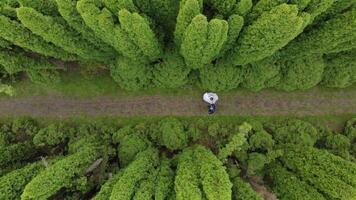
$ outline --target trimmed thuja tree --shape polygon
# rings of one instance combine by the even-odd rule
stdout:
[[[35,10],[31,8],[26,7],[22,7],[17,9],[17,15],[21,22],[29,29],[34,33],[43,37],[46,41],[51,42],[56,45],[71,53],[76,54],[83,59],[88,60],[92,60],[105,61],[112,58],[112,55],[108,55],[105,53],[92,47],[91,43],[81,37],[77,32],[70,28],[69,28],[67,24],[63,23],[57,18],[49,16],[44,15]]]
[[[194,17],[192,21],[185,31],[183,37],[180,51],[186,62],[189,67],[195,69],[201,68],[205,65],[211,63],[219,54],[223,46],[227,39],[228,27],[228,23],[224,20],[214,19],[208,22],[206,17],[200,14]]]
[[[51,43],[46,41],[39,36],[34,34],[22,24],[17,21],[5,16],[0,16],[0,37],[1,37],[14,44],[25,49],[27,49],[40,54],[46,56],[57,58],[66,61],[76,60],[76,56],[65,51],[62,48],[58,47]]]
[[[299,16],[298,9],[295,5],[282,4],[282,5],[273,8],[271,11],[262,13],[260,17],[249,26],[243,30],[237,44],[232,52],[230,53],[229,58],[234,65],[242,65],[258,61],[274,54],[278,50],[285,46],[299,34],[304,27],[305,22],[305,16]]]

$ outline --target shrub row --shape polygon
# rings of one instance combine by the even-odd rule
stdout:
[[[224,91],[242,87],[255,91],[271,87],[287,91],[310,89],[320,83],[326,87],[345,88],[355,82],[355,68],[354,53],[356,37],[356,13],[354,0],[297,1],[278,0],[274,1],[232,0],[225,1],[219,0],[152,0],[148,2],[127,0],[13,0],[0,2],[0,48],[10,52],[15,48],[21,48],[29,54],[36,53],[48,58],[55,58],[65,61],[94,62],[108,67],[114,80],[124,89],[132,91],[155,87],[169,89],[190,85],[199,86],[204,89]],[[30,77],[44,79],[54,73],[30,72]]]

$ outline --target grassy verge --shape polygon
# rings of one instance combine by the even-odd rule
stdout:
[[[299,117],[291,116],[221,116],[193,117],[188,116],[182,117],[175,117],[175,118],[192,123],[198,122],[203,123],[212,123],[217,122],[221,124],[238,124],[242,123],[246,121],[258,121],[264,123],[279,120],[284,120],[293,118],[302,120],[307,121],[315,125],[319,125],[326,126],[334,130],[338,131],[342,131],[346,121],[356,117],[356,114],[344,114],[340,115],[332,115],[310,116]],[[113,124],[121,126],[128,125],[133,125],[145,122],[151,122],[159,120],[165,117],[100,117],[94,118],[82,116],[78,116],[76,117],[59,119],[61,118],[35,118],[43,125],[49,124],[57,121],[61,121],[69,123],[77,124],[84,123],[94,123]],[[1,121],[11,121],[15,118],[4,118],[0,120]]]

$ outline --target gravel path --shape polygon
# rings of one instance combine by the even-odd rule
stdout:
[[[198,95],[194,97],[190,96],[170,96],[164,95],[142,96],[128,96],[106,97],[84,98],[66,97],[54,95],[52,96],[20,97],[16,98],[10,98],[4,97],[0,98],[0,117],[24,116],[43,117],[66,117],[80,115],[95,117],[102,116],[120,116],[124,117],[137,116],[164,116],[168,115],[183,116],[198,116],[207,115],[207,105],[202,101]],[[224,94],[220,96],[217,115],[292,115],[296,116],[313,115],[330,115],[350,113],[356,113],[356,90],[352,89],[332,91],[321,91],[318,89],[314,89],[307,92],[297,92],[289,93],[273,91],[264,91],[256,93],[250,93],[244,92],[239,95],[237,91],[234,95],[228,94]]]

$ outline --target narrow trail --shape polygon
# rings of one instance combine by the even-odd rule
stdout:
[[[142,96],[127,96],[86,98],[66,97],[58,95],[51,95],[47,96],[25,97],[10,98],[6,97],[0,98],[0,117],[28,116],[39,117],[67,117],[81,115],[93,117],[106,116],[118,116],[122,117],[141,116],[164,116],[168,115],[181,116],[202,116],[207,115],[207,105],[203,102],[199,96],[170,96],[164,95]],[[284,115],[302,116],[309,115],[332,115],[350,113],[356,113],[356,90],[352,89],[332,91],[322,91],[318,89],[314,89],[306,92],[297,92],[289,93],[273,91],[264,91],[256,93],[245,93],[225,94],[221,95],[218,103],[218,107],[217,115],[261,115],[259,116]]]

